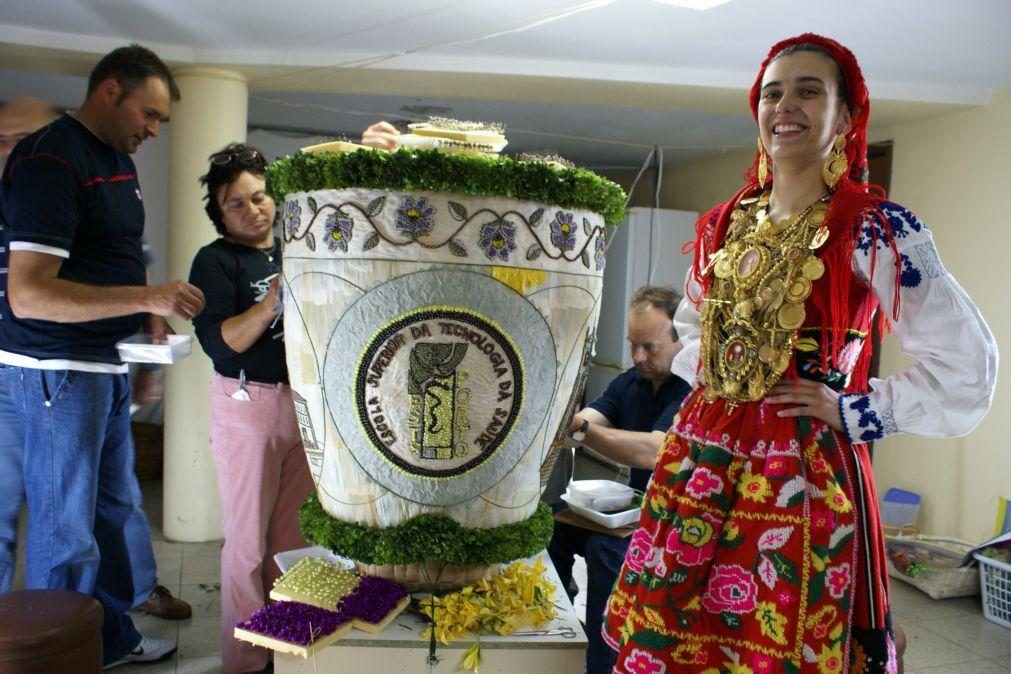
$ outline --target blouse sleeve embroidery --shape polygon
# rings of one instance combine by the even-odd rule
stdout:
[[[900,432],[931,436],[958,436],[970,432],[989,409],[996,381],[997,347],[993,335],[971,299],[940,262],[929,228],[914,214],[898,204],[886,202],[881,206],[889,221],[901,263],[899,289],[901,312],[892,326],[903,353],[917,361],[902,372],[882,379],[870,379],[870,393],[845,395],[839,401],[846,434],[857,443],[875,440]],[[852,263],[855,275],[864,282],[873,277],[873,290],[885,315],[892,316],[895,278],[894,255],[878,223],[868,220],[862,222]]]

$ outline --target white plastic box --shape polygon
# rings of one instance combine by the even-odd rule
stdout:
[[[574,503],[582,507],[599,511],[607,511],[623,508],[630,505],[634,496],[634,490],[630,486],[610,480],[580,480],[570,482],[566,493],[569,497],[568,501],[570,505]]]
[[[920,505],[920,496],[913,492],[895,488],[891,488],[885,494],[881,501],[881,522],[886,534],[893,534],[903,532],[915,533]]]
[[[160,364],[172,364],[190,355],[192,348],[192,338],[187,335],[167,335],[165,341],[157,343],[153,342],[150,336],[145,334],[137,334],[121,341],[116,344],[120,359],[124,362],[151,363]]]

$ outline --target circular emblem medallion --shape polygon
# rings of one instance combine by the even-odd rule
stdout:
[[[447,307],[426,307],[404,314],[379,331],[368,343],[355,375],[356,399],[365,403],[359,406],[359,419],[374,448],[399,469],[410,474],[428,477],[451,477],[471,471],[492,456],[509,435],[516,422],[523,398],[523,370],[515,346],[490,319],[470,311]]]
[[[332,325],[322,370],[327,409],[341,442],[367,477],[406,500],[433,506],[447,506],[465,502],[485,492],[510,474],[529,451],[543,451],[543,424],[556,399],[557,355],[550,328],[539,310],[526,298],[484,273],[441,269],[402,275],[367,290]]]

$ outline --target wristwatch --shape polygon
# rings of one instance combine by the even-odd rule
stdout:
[[[572,433],[570,437],[577,442],[583,442],[589,429],[590,423],[589,419],[583,419],[581,426],[577,430]]]

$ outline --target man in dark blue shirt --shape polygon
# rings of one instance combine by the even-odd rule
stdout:
[[[571,443],[586,446],[615,462],[630,467],[629,485],[643,492],[653,471],[661,444],[683,399],[691,387],[670,371],[672,360],[681,347],[671,322],[680,297],[670,288],[646,286],[636,291],[630,301],[627,334],[634,366],[614,379],[600,396],[573,417],[568,430]],[[588,580],[586,614],[588,641],[586,674],[610,673],[614,654],[601,637],[602,616],[630,540],[593,532],[573,525],[556,522],[549,553],[563,586],[568,589],[571,581],[574,555],[583,556],[586,562]]]
[[[135,590],[124,530],[134,508],[133,448],[129,420],[130,386],[114,345],[140,328],[147,314],[160,317],[175,316],[188,320],[204,308],[201,291],[181,280],[147,287],[142,241],[144,210],[132,155],[146,138],[153,137],[179,94],[169,69],[151,51],[134,44],[109,53],[92,70],[85,102],[76,113],[64,116],[20,141],[8,158],[0,187],[0,220],[2,224],[0,294],[0,384],[9,390],[20,419],[25,449],[23,476],[29,513],[26,552],[26,586],[34,588],[70,589],[95,596],[103,605],[103,658],[106,666],[159,659],[175,650],[174,642],[141,637],[127,615]]]

